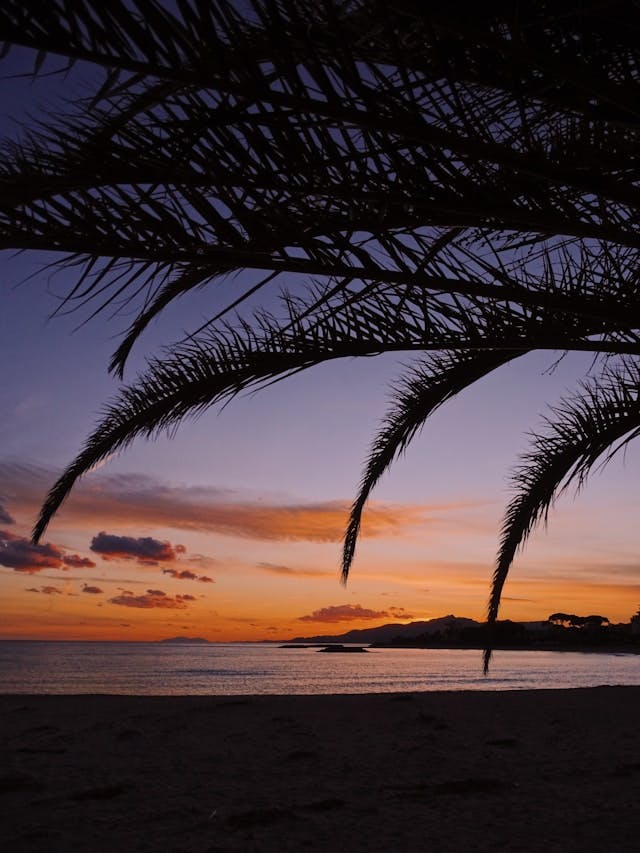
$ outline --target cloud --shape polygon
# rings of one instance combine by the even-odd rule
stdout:
[[[0,503],[0,524],[7,524],[5,525],[15,524],[15,519],[11,516],[2,503]]]
[[[298,617],[298,621],[309,622],[313,622],[334,623],[347,621],[380,619],[389,616],[389,612],[385,611],[378,611],[365,608],[358,604],[355,605],[347,604],[346,605],[330,606],[317,610],[308,615]]]
[[[134,537],[113,535],[102,531],[93,537],[90,548],[94,552],[100,554],[104,560],[134,560],[142,565],[156,565],[160,562],[172,561],[176,559],[178,554],[184,553],[187,549],[182,545],[173,545],[168,541],[162,541],[149,537]]]
[[[188,580],[197,580],[199,575],[189,570],[162,569],[162,573],[169,575],[175,579]]]
[[[406,611],[404,607],[392,606],[388,610],[389,615],[397,619],[404,620],[411,620],[415,618],[415,615],[410,613]]]
[[[99,587],[91,585],[84,583],[82,587],[82,592],[90,594],[102,594],[103,590]]]
[[[117,475],[98,472],[86,478],[76,488],[59,523],[106,523],[129,527],[142,525],[211,533],[263,541],[306,541],[320,543],[338,542],[342,539],[350,508],[349,501],[330,501],[314,503],[276,503],[248,498],[246,494],[213,488],[173,486],[143,475]],[[444,515],[470,506],[470,504],[448,504],[428,506],[387,505],[374,503],[368,505],[363,519],[362,536],[372,538],[398,535],[411,526],[440,523]],[[11,484],[13,504],[30,513],[38,505],[43,491],[55,477],[54,473],[35,466],[0,462],[0,478]]]
[[[260,562],[256,564],[256,568],[272,574],[296,576],[301,577],[336,577],[336,571],[321,571],[310,569],[294,568],[289,566],[264,562]]]
[[[209,568],[220,565],[220,560],[201,554],[192,554],[187,558],[187,562],[191,565],[199,566]]]
[[[210,577],[204,575],[200,576],[189,570],[162,569],[162,573],[169,575],[175,579],[182,580],[193,580],[205,583],[214,583],[214,580]]]
[[[39,589],[34,587],[25,589],[28,592],[37,593],[41,593],[47,595],[51,595],[64,594],[64,591],[55,586],[49,585],[41,586]]]
[[[270,504],[260,501],[252,502],[233,500],[222,500],[205,496],[193,497],[188,489],[182,490],[171,488],[157,494],[155,488],[150,495],[144,492],[144,499],[139,493],[119,494],[116,505],[109,507],[113,521],[122,516],[123,505],[128,507],[126,521],[157,526],[164,525],[179,529],[215,533],[222,535],[264,541],[306,541],[320,543],[338,542],[343,538],[350,505],[345,501],[331,501],[313,504]],[[370,504],[363,521],[362,536],[371,538],[397,534],[404,528],[421,522],[424,514],[421,508],[390,506]]]
[[[88,558],[82,558],[77,554],[65,556],[63,559],[64,564],[69,568],[93,568],[97,564]]]
[[[178,595],[173,597],[160,590],[148,589],[144,595],[135,595],[126,591],[119,595],[109,599],[109,603],[122,606],[144,609],[185,609],[188,601],[194,600],[193,596],[184,596]]]
[[[215,507],[215,517],[210,520],[210,528],[221,534],[259,540],[284,541],[306,541],[318,543],[338,542],[342,539],[348,517],[349,503],[340,501],[311,504],[265,505],[257,504],[233,504]],[[397,534],[402,529],[418,522],[423,513],[419,510],[370,504],[362,529],[362,536],[371,538]]]
[[[15,571],[32,574],[45,569],[93,568],[96,564],[92,561],[75,554],[67,554],[64,548],[50,543],[34,545],[24,537],[18,536],[5,530],[0,530],[0,565],[11,568]]]

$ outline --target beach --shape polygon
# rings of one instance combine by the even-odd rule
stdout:
[[[214,853],[218,851],[547,851],[638,850],[640,834],[639,687],[602,687],[589,689],[322,696],[203,696],[9,695],[0,696],[0,849],[17,853],[24,851],[174,851],[182,853]]]

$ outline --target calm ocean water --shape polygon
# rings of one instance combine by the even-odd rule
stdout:
[[[323,654],[314,649],[283,649],[273,645],[239,644],[201,644],[175,645],[150,643],[28,642],[0,641],[0,693],[78,694],[89,693],[147,695],[330,694],[432,691],[437,690],[490,690],[582,687],[604,685],[640,685],[640,655],[561,652],[497,651],[489,677],[482,677],[480,651],[471,650],[374,649],[365,654]]]

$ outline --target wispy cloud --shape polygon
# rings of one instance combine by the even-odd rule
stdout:
[[[71,555],[66,555],[62,558],[65,568],[93,568],[97,564],[88,558],[83,558],[76,554],[69,554]]]
[[[184,609],[188,606],[188,602],[194,601],[196,597],[189,595],[183,595],[171,596],[161,590],[148,589],[145,594],[139,595],[135,595],[128,591],[124,591],[119,595],[109,599],[109,603],[122,606],[141,609]]]
[[[285,565],[275,564],[268,562],[260,562],[255,565],[260,570],[271,574],[282,575],[287,575],[301,577],[311,577],[315,578],[328,577],[336,578],[336,571],[326,571],[296,567],[292,567]]]
[[[39,589],[34,587],[26,589],[27,592],[37,593],[41,593],[47,595],[60,595],[64,594],[64,591],[54,586],[50,585],[46,585],[39,588]]]
[[[10,568],[18,572],[33,574],[45,569],[93,568],[96,564],[88,558],[84,558],[76,554],[68,554],[63,547],[48,543],[35,546],[27,539],[5,530],[0,530],[0,565]]]
[[[404,607],[392,606],[388,610],[389,615],[396,619],[401,620],[407,620],[409,621],[415,618],[414,614],[407,611]]]
[[[110,475],[100,472],[86,478],[76,488],[56,524],[96,523],[129,528],[142,525],[212,533],[264,541],[305,541],[323,543],[340,541],[344,533],[350,504],[341,500],[312,503],[277,503],[256,499],[229,490],[167,485],[154,478],[140,475]],[[426,506],[388,505],[371,502],[363,519],[362,536],[372,538],[396,536],[412,526],[441,523],[444,516],[469,504],[449,504]],[[33,514],[46,488],[55,478],[54,473],[32,466],[0,463],[0,476],[10,484],[13,505]]]
[[[205,583],[214,583],[214,581],[211,577],[204,575],[199,575],[189,570],[178,570],[169,568],[167,569],[162,569],[162,573],[170,576],[178,580],[192,580]]]
[[[15,523],[15,520],[10,514],[1,501],[0,504],[0,524],[11,525]]]
[[[389,611],[381,611],[365,608],[358,604],[353,605],[349,604],[334,606],[328,606],[312,612],[311,614],[298,617],[298,621],[316,623],[334,623],[385,618],[389,616]]]

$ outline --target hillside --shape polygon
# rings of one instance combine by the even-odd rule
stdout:
[[[355,629],[342,634],[334,635],[316,635],[308,637],[296,637],[286,642],[294,643],[360,643],[389,642],[397,638],[409,640],[425,634],[431,634],[452,629],[458,630],[471,627],[476,627],[481,624],[470,618],[448,615],[425,621],[417,621],[405,624],[397,623],[390,623],[375,627],[363,629]]]

